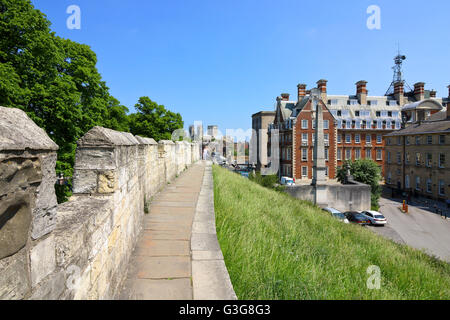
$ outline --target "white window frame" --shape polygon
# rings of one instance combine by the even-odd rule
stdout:
[[[302,175],[302,178],[307,178],[308,176],[308,167],[306,166],[302,166],[302,173],[301,171]],[[305,172],[306,170],[306,174]]]
[[[382,160],[382,150],[381,148],[377,148],[376,151],[376,160],[378,161]]]
[[[308,129],[309,124],[309,120],[305,119],[302,119],[301,126],[302,129]]]
[[[352,139],[351,134],[346,134],[345,137],[345,143],[347,144],[351,144]],[[346,139],[349,137],[351,139]]]
[[[381,134],[377,134],[376,140],[377,144],[381,144],[382,142],[382,135]]]
[[[301,158],[302,162],[307,162],[308,160],[308,149],[306,148],[302,148],[301,151],[302,149],[301,154]]]

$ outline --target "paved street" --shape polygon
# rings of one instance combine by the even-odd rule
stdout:
[[[405,243],[411,246],[419,249],[423,249],[428,253],[450,262],[450,219],[446,220],[435,214],[418,207],[410,206],[409,208],[410,214],[403,214],[399,209],[401,203],[397,200],[393,200],[385,198],[381,198],[380,203],[380,211],[388,220],[386,227],[369,227],[375,232],[401,243]]]

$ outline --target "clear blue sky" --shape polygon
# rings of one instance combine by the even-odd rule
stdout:
[[[329,94],[354,94],[357,80],[368,80],[369,95],[384,95],[392,79],[392,67],[398,40],[402,51],[407,57],[404,69],[404,76],[410,85],[420,81],[426,82],[426,88],[438,90],[438,96],[447,96],[447,87],[450,83],[450,2],[446,0],[417,1],[343,0],[316,1],[234,0],[163,0],[159,1],[135,0],[32,0],[35,7],[45,13],[52,23],[52,28],[59,36],[90,45],[98,57],[98,68],[113,95],[132,110],[139,97],[145,95],[183,116],[186,128],[197,119],[205,124],[217,124],[220,128],[247,129],[251,126],[251,115],[261,110],[273,110],[276,96],[286,91],[296,98],[297,83],[306,83],[310,89],[321,78],[329,79],[328,90]],[[377,4],[381,9],[381,30],[369,30],[366,26],[368,5]],[[81,8],[81,30],[68,30],[66,8],[73,3]]]

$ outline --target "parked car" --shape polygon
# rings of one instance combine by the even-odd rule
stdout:
[[[368,217],[372,225],[379,225],[383,226],[386,225],[387,221],[387,219],[380,213],[376,211],[363,211],[362,214]]]
[[[326,207],[328,208],[323,208],[323,210],[329,213],[334,217],[347,224],[349,223],[348,219],[346,217],[343,213],[338,210],[333,208],[330,208]]]
[[[292,186],[296,185],[295,184],[295,183],[294,179],[287,177],[282,177],[280,183],[281,181],[281,185]]]
[[[350,223],[353,223],[365,226],[365,225],[369,225],[371,224],[369,218],[363,214],[355,211],[350,211],[344,213]]]

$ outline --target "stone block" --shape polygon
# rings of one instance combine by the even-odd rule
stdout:
[[[66,277],[65,272],[62,270],[54,274],[53,274],[42,282],[39,286],[34,289],[32,295],[30,299],[33,300],[58,300],[65,288]]]
[[[75,169],[97,170],[112,170],[116,169],[116,163],[114,153],[114,148],[96,147],[85,147],[81,148],[78,148],[76,154]]]
[[[29,204],[30,195],[23,192],[17,192],[16,194],[3,198],[0,202],[0,259],[7,257],[16,253],[25,246],[27,242],[32,218],[31,216],[30,203]]]
[[[0,107],[0,150],[24,150],[28,149],[33,150],[57,150],[58,146],[50,139],[43,129],[39,127],[27,116],[25,112],[19,109]]]
[[[91,270],[90,266],[86,269],[81,276],[77,285],[74,289],[75,289],[75,293],[73,299],[76,300],[84,300],[88,299],[91,287]]]
[[[55,240],[53,234],[47,238],[38,242],[30,251],[30,255],[31,277],[32,287],[34,287],[43,279],[55,270],[56,265],[55,250]]]
[[[19,300],[24,298],[31,290],[31,288],[28,273],[27,249],[22,249],[21,251],[14,255],[4,259],[0,260],[0,300]]]
[[[93,259],[91,265],[90,263],[91,275],[90,273],[91,284],[95,282],[100,274],[100,273],[104,271],[104,267],[106,263],[109,258],[108,253],[108,247],[106,243],[104,245]]]
[[[73,194],[89,194],[96,193],[97,189],[97,172],[89,170],[79,169],[75,169],[73,177]]]
[[[27,188],[33,183],[37,183],[41,182],[42,176],[40,160],[36,157],[29,158],[19,157],[10,157],[1,161],[0,162],[0,196],[15,192]]]
[[[98,175],[98,193],[103,194],[111,193],[115,192],[118,188],[118,179],[117,179],[115,171],[103,171],[105,172],[100,172]]]
[[[54,228],[56,223],[56,219],[57,206],[48,209],[44,209],[36,208],[33,212],[33,221],[31,237],[34,240],[38,239],[50,233]]]

